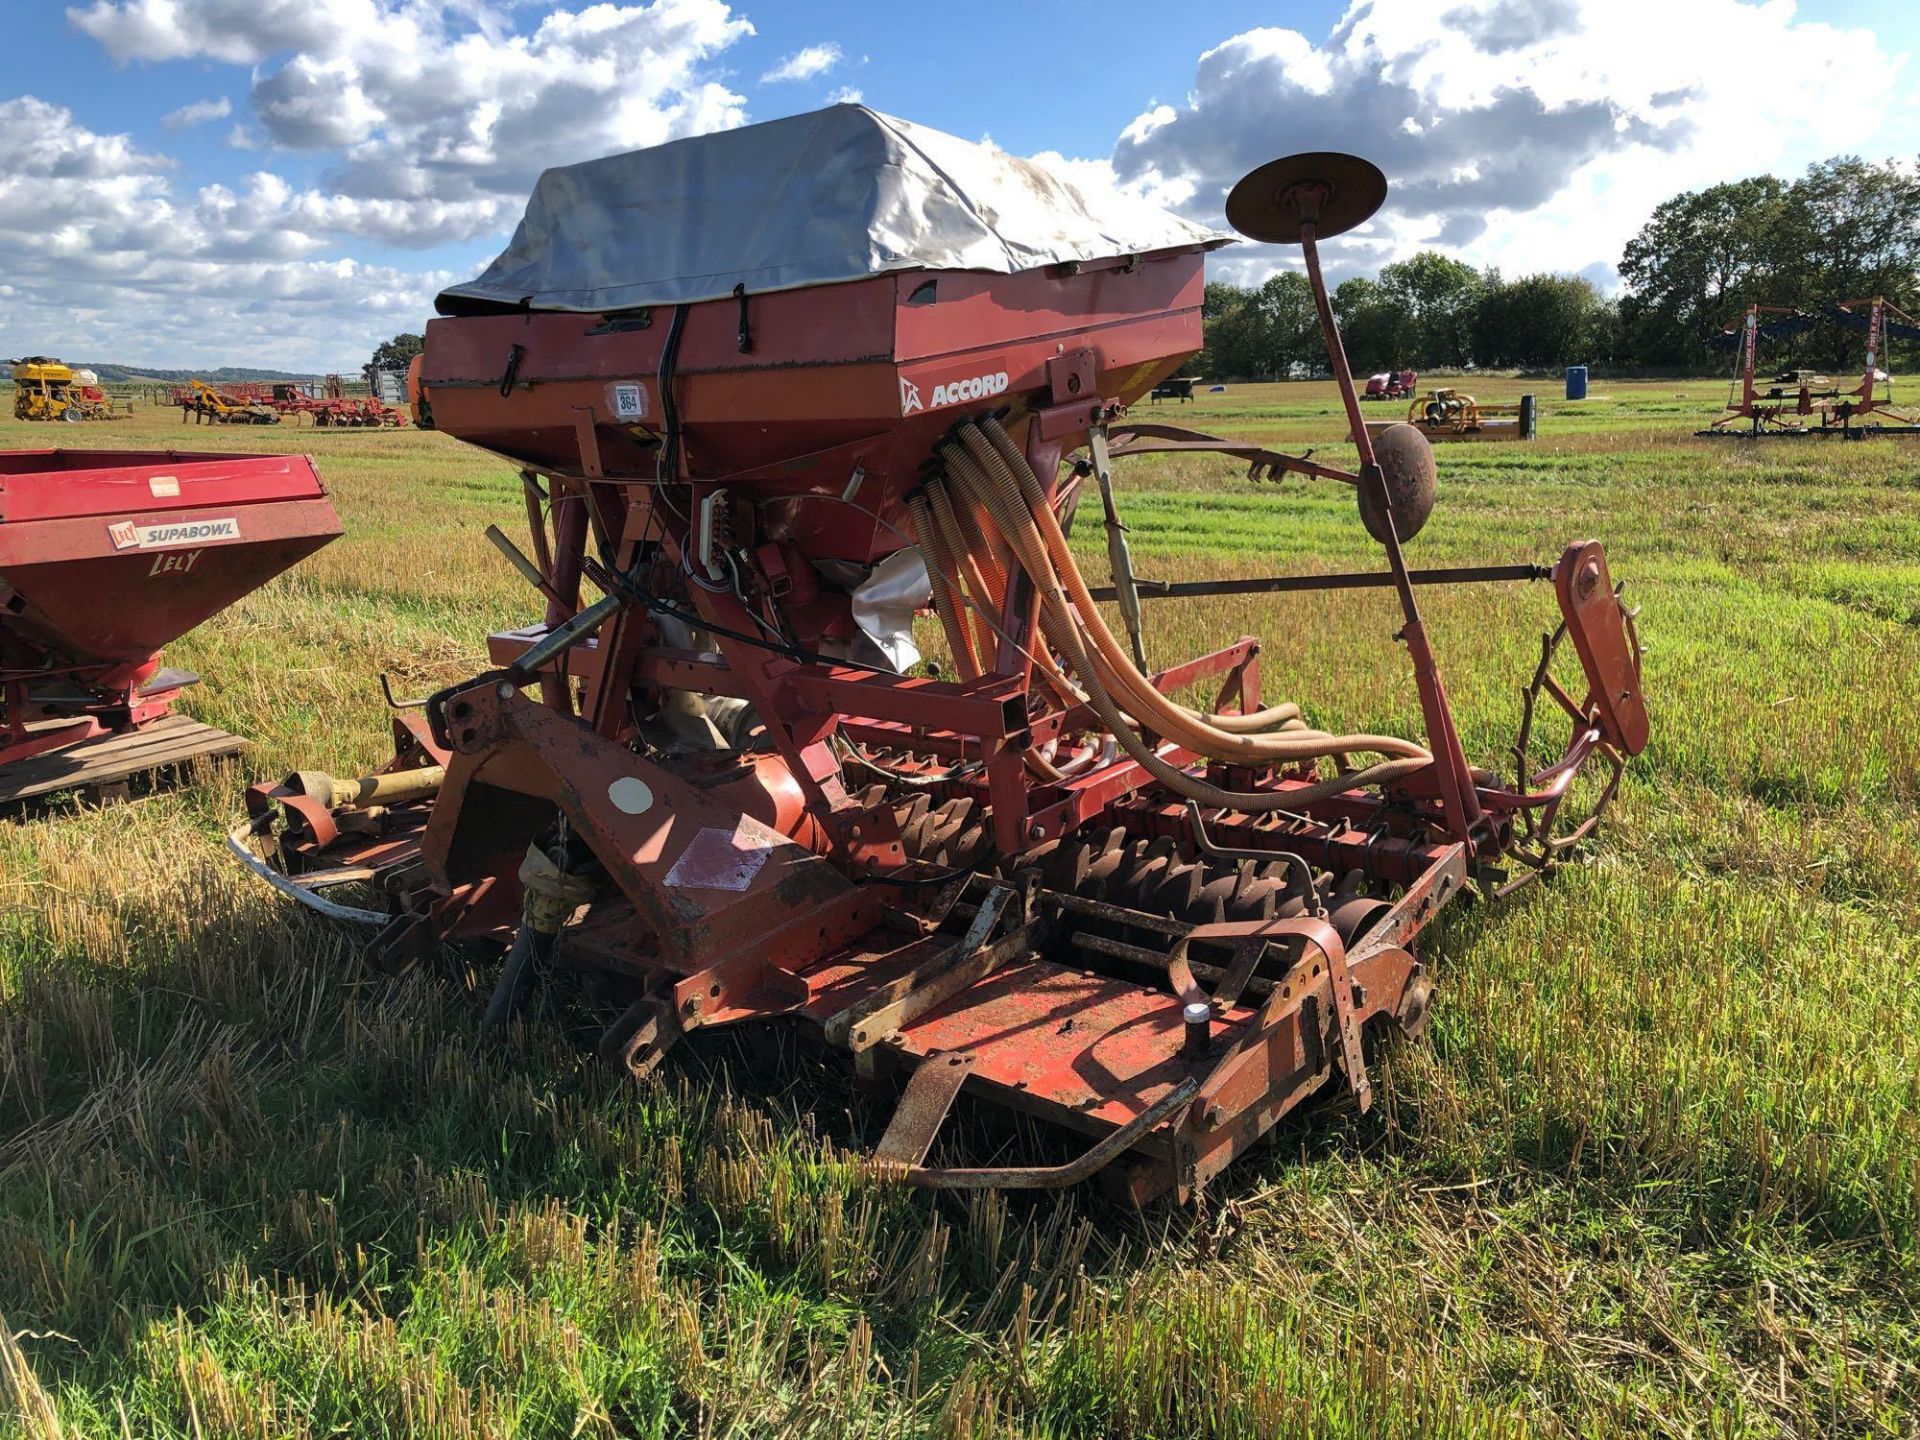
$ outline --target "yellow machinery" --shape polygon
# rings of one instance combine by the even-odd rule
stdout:
[[[30,356],[11,362],[15,389],[14,417],[24,420],[77,422],[117,419],[108,398],[99,387],[96,374],[89,370],[76,370],[53,357]]]
[[[174,392],[183,412],[183,424],[189,417],[196,423],[243,424],[277,424],[281,416],[272,406],[260,400],[229,395],[196,378],[191,380],[186,390]]]
[[[1458,430],[1478,429],[1481,422],[1481,409],[1474,397],[1450,387],[1433,389],[1425,398],[1415,397],[1409,406],[1406,422],[1427,427],[1441,427]]]
[[[1431,441],[1462,440],[1532,440],[1537,432],[1537,408],[1533,395],[1523,395],[1516,405],[1480,405],[1473,396],[1447,386],[1413,398],[1409,405],[1405,423],[1413,425]],[[1369,433],[1380,434],[1396,422],[1368,421]]]

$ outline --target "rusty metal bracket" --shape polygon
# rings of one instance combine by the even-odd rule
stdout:
[[[379,680],[384,699],[390,710],[398,711],[424,708],[427,703],[427,696],[402,700],[396,698],[392,686],[390,673],[382,669]]]
[[[1190,1076],[1129,1122],[1105,1136],[1072,1161],[1055,1167],[939,1168],[915,1164],[907,1167],[902,1178],[909,1184],[921,1188],[955,1190],[992,1189],[1052,1190],[1071,1187],[1091,1177],[1185,1107],[1199,1091],[1199,1083]]]
[[[1117,512],[1105,425],[1094,424],[1088,430],[1088,446],[1096,482],[1102,502],[1109,560],[1117,600],[1128,636],[1135,665],[1143,675],[1150,671],[1144,646],[1139,594],[1136,587],[1126,529]]]
[[[1153,453],[1217,453],[1249,462],[1249,480],[1274,479],[1277,473],[1292,473],[1359,484],[1359,476],[1351,472],[1318,464],[1305,455],[1297,456],[1175,425],[1130,422],[1110,428],[1111,458]]]
[[[874,1047],[912,1020],[987,975],[1027,946],[1033,927],[1029,921],[990,945],[988,939],[1018,896],[1012,885],[995,884],[980,904],[964,936],[827,1020],[824,1030],[830,1042],[845,1046],[857,1054]]]
[[[929,1056],[913,1072],[873,1158],[884,1166],[920,1167],[975,1061],[971,1055],[955,1053]]]
[[[1336,944],[1326,948],[1335,1024],[1342,1053],[1343,1067],[1350,1087],[1354,1092],[1359,1109],[1363,1114],[1371,1107],[1372,1089],[1365,1062],[1353,982],[1347,963],[1344,946]]]
[[[670,997],[649,994],[637,1000],[609,1025],[599,1042],[598,1051],[603,1060],[639,1080],[650,1074],[684,1033]]]

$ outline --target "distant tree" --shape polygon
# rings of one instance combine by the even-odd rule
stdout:
[[[413,358],[423,352],[425,342],[420,334],[406,332],[397,335],[379,345],[373,354],[368,370],[383,369],[405,371]]]
[[[1777,257],[1774,289],[1790,297],[1786,302],[1811,310],[1831,302],[1883,296],[1912,313],[1920,303],[1920,175],[1892,165],[1871,165],[1854,156],[1843,156],[1816,163],[1786,191],[1780,229],[1788,243]],[[1811,332],[1801,348],[1802,357],[1824,367],[1860,364],[1863,340],[1842,328]]]
[[[1570,275],[1538,274],[1487,286],[1476,307],[1472,324],[1472,344],[1476,362],[1486,366],[1544,371],[1589,360],[1587,349],[1607,309],[1590,280]]]
[[[1243,288],[1223,281],[1210,281],[1205,284],[1202,303],[1203,347],[1184,367],[1187,373],[1208,379],[1226,378],[1226,371],[1220,361],[1220,342],[1222,337],[1218,326],[1223,318],[1247,302],[1249,292]]]
[[[1772,176],[1759,176],[1680,195],[1662,204],[1626,247],[1618,269],[1628,293],[1620,307],[1624,343],[1639,364],[1695,368],[1709,359],[1705,338],[1727,321],[1735,308],[1759,299],[1786,243],[1783,233],[1784,185]]]
[[[1241,380],[1256,378],[1259,364],[1258,320],[1253,303],[1253,292],[1240,287],[1222,283],[1207,284],[1203,303],[1204,349],[1192,368],[1208,380]]]
[[[1419,368],[1461,367],[1472,361],[1472,322],[1483,288],[1482,275],[1471,266],[1433,251],[1422,251],[1405,260],[1386,265],[1379,274],[1378,287],[1387,304],[1404,316],[1409,331],[1401,348],[1403,362]]]
[[[1299,272],[1281,271],[1253,291],[1217,282],[1207,285],[1202,309],[1206,344],[1196,366],[1205,378],[1239,380],[1286,379],[1297,366],[1309,369],[1325,362],[1318,336],[1318,322],[1308,281]]]
[[[1668,367],[1723,366],[1724,356],[1708,350],[1703,342],[1751,302],[1814,309],[1834,301],[1882,295],[1911,312],[1920,301],[1920,174],[1896,163],[1872,164],[1850,155],[1818,162],[1790,184],[1766,175],[1679,195],[1661,205],[1626,248],[1619,266],[1626,292],[1621,301],[1621,346],[1634,363]],[[1860,360],[1858,333],[1825,327],[1796,338],[1791,349],[1800,362],[1822,367]]]
[[[1580,362],[1612,367],[1722,371],[1728,360],[1705,342],[1751,302],[1816,310],[1835,301],[1883,296],[1910,313],[1920,314],[1920,168],[1840,156],[1816,163],[1791,183],[1766,174],[1678,195],[1659,206],[1627,245],[1619,264],[1624,293],[1616,300],[1604,297],[1583,277],[1539,273],[1511,281],[1429,250],[1344,281],[1332,295],[1349,362],[1357,374],[1397,368],[1506,367],[1542,370]],[[1216,379],[1271,379],[1319,369],[1324,361],[1309,289],[1302,275],[1287,270],[1254,290],[1218,282],[1207,285],[1203,305],[1206,347],[1195,363],[1197,373]],[[1843,374],[1861,361],[1863,340],[1857,329],[1828,325],[1797,336],[1762,364],[1800,364]],[[1898,373],[1920,369],[1920,343],[1894,336],[1883,343],[1883,366]]]
[[[1245,303],[1249,293],[1244,287],[1221,281],[1208,281],[1204,287],[1202,309],[1203,322],[1216,319]]]
[[[1624,337],[1620,305],[1617,301],[1606,297],[1599,297],[1590,317],[1586,333],[1578,349],[1582,359],[1571,361],[1611,369],[1619,367],[1629,358]]]
[[[1274,379],[1288,379],[1297,367],[1308,371],[1325,370],[1325,352],[1311,286],[1304,273],[1289,270],[1273,274],[1254,295],[1254,307],[1260,319],[1262,373]]]
[[[1357,276],[1340,283],[1332,298],[1350,368],[1359,375],[1403,367],[1412,362],[1413,316],[1402,295],[1388,292],[1378,280]]]

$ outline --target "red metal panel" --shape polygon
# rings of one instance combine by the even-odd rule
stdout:
[[[1123,1125],[1188,1076],[1193,1066],[1181,1056],[1183,1031],[1180,1000],[1171,994],[1037,960],[1006,966],[901,1031],[903,1046],[917,1056],[956,1050],[973,1056],[978,1080],[1031,1098],[1032,1102],[1085,1125]],[[1234,1024],[1251,1019],[1253,1012],[1236,1007],[1223,1018]]]
[[[842,490],[857,467],[870,477],[861,502],[882,517],[870,527],[846,510],[804,506],[786,519],[806,554],[868,560],[900,546],[906,522],[897,502],[938,440],[961,415],[1045,398],[1049,365],[1069,342],[1095,356],[1094,396],[1135,399],[1200,345],[1201,256],[1176,252],[1065,275],[1056,267],[1007,275],[919,272],[747,298],[752,351],[738,349],[739,306],[730,298],[690,306],[674,373],[687,473],[779,491]],[[532,465],[577,474],[589,467],[579,427],[586,420],[606,474],[650,475],[664,418],[657,380],[671,312],[662,309],[639,329],[633,317],[538,314],[436,320],[430,324],[423,373],[438,428]],[[935,291],[930,304],[913,299],[930,283]]]
[[[159,520],[164,512],[203,506],[230,506],[320,498],[327,494],[309,455],[208,455],[172,452],[55,451],[0,453],[0,524],[101,515]]]
[[[0,617],[0,632],[14,634],[72,663],[142,660],[341,534],[340,523],[328,500],[312,499],[275,504],[200,506],[184,510],[134,512],[124,516],[0,524],[0,582],[21,596],[23,610]],[[232,536],[116,550],[111,528],[119,524],[186,527],[181,533],[234,520]]]

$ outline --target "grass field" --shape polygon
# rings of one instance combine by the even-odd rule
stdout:
[[[478,669],[486,630],[534,608],[479,532],[522,513],[506,469],[435,434],[183,430],[165,411],[86,431],[0,422],[0,443],[305,448],[318,454],[348,535],[169,652],[208,678],[189,708],[256,740],[242,764],[124,808],[0,823],[0,1335],[0,1432],[32,1436],[958,1435],[1127,1436],[1911,1435],[1920,1425],[1920,442],[1696,442],[1687,436],[1725,397],[1723,382],[1602,383],[1582,406],[1547,399],[1538,443],[1443,448],[1441,508],[1408,551],[1414,564],[1553,558],[1569,539],[1601,537],[1641,616],[1655,737],[1630,774],[1598,856],[1508,906],[1450,916],[1427,954],[1442,986],[1430,1047],[1392,1055],[1372,1114],[1321,1108],[1223,1178],[1204,1212],[1111,1210],[1093,1193],[948,1201],[876,1187],[852,1160],[885,1125],[834,1064],[756,1036],[684,1044],[647,1085],[618,1084],[559,1027],[537,1028],[516,1050],[475,1052],[472,1033],[489,978],[447,965],[393,981],[359,963],[352,939],[244,882],[218,845],[246,779],[312,766],[348,773],[383,758],[382,669],[412,693]],[[1249,487],[1231,462],[1180,461],[1122,477],[1140,571],[1170,578],[1374,564],[1343,486]],[[1386,598],[1349,595],[1155,605],[1151,644],[1160,657],[1262,633],[1268,689],[1337,728],[1412,728],[1417,717]],[[1471,757],[1500,767],[1552,596],[1537,584],[1423,595]],[[1179,410],[1193,424],[1340,455],[1331,386],[1236,387]]]

